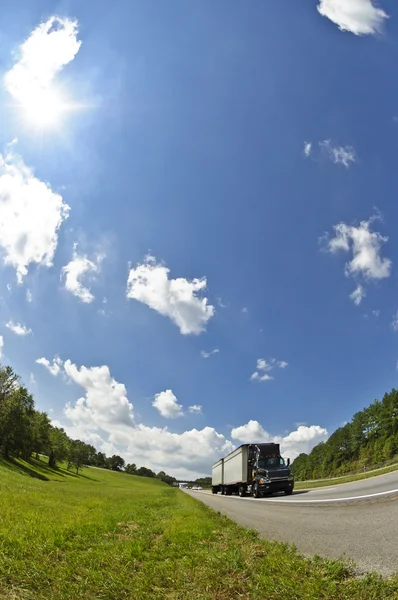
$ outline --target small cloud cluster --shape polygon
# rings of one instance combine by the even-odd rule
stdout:
[[[203,351],[201,351],[201,356],[206,359],[213,355],[218,353],[220,352],[219,349],[216,348],[209,352]]]
[[[356,306],[359,306],[363,299],[366,295],[366,291],[362,285],[358,284],[358,285],[355,289],[349,296]]]
[[[192,405],[188,407],[188,412],[192,413],[193,414],[202,414],[202,406],[198,405]]]
[[[183,410],[183,406],[177,403],[177,399],[172,390],[168,389],[155,395],[155,398],[152,404],[159,412],[163,417],[168,419],[180,417],[184,415]]]
[[[330,140],[325,140],[319,143],[321,148],[332,161],[335,164],[340,164],[348,168],[350,165],[350,163],[356,163],[356,157],[354,148],[350,146],[344,146],[346,147],[339,146],[333,147]]]
[[[303,151],[305,156],[308,157],[311,155],[312,147],[312,143],[310,142],[304,142],[304,151]]]
[[[6,327],[12,331],[15,334],[19,336],[24,336],[28,335],[32,333],[32,330],[24,325],[23,325],[19,323],[14,323],[11,319],[10,321],[6,323]]]
[[[271,380],[275,378],[269,374],[275,367],[285,369],[289,364],[285,361],[276,360],[275,358],[272,358],[268,361],[262,358],[257,360],[256,369],[251,376],[251,380],[256,380],[261,382]]]
[[[329,19],[338,26],[340,30],[350,32],[358,36],[363,35],[374,35],[381,32],[383,24],[388,17],[384,10],[375,6],[373,0],[319,0],[319,4],[317,7],[318,12],[323,16]]]
[[[356,163],[356,156],[355,149],[351,146],[333,146],[330,140],[324,140],[319,142],[320,151],[335,164],[340,164],[349,169],[350,163]],[[307,158],[311,156],[313,152],[313,143],[305,141],[304,144],[303,155]]]
[[[45,367],[53,376],[58,376],[60,373],[62,369],[63,365],[63,363],[59,356],[55,356],[52,362],[52,363],[47,359],[43,357],[36,359],[36,363],[41,365]]]
[[[197,335],[204,331],[207,323],[214,314],[214,306],[210,305],[206,297],[199,297],[198,294],[206,289],[207,283],[206,278],[189,280],[183,278],[169,279],[170,270],[162,264],[158,264],[153,256],[147,256],[143,263],[130,270],[127,285],[127,297],[143,303],[160,314],[169,318],[179,327],[181,334],[185,335],[192,334]]]
[[[95,298],[88,286],[83,284],[82,280],[91,279],[100,272],[101,263],[105,256],[101,254],[97,254],[93,260],[89,260],[86,255],[78,254],[77,249],[77,245],[75,242],[73,252],[73,258],[67,265],[63,267],[61,278],[65,278],[65,289],[77,297],[84,303],[91,303]]]
[[[326,248],[328,252],[335,254],[339,252],[352,252],[352,259],[345,266],[345,276],[359,278],[360,277],[365,281],[374,281],[390,277],[392,262],[389,258],[381,257],[381,246],[388,241],[388,238],[383,236],[378,232],[371,231],[371,226],[376,219],[381,217],[377,215],[372,217],[367,221],[360,222],[358,226],[348,225],[344,223],[340,223],[334,226],[334,236],[330,238],[326,238],[327,242]],[[356,305],[359,305],[366,294],[365,290],[362,284],[358,284],[357,288],[350,295],[350,297]]]
[[[167,419],[172,419],[184,416],[183,406],[179,404],[175,395],[170,388],[155,395],[152,406],[158,410],[161,416]],[[192,405],[188,407],[188,412],[192,414],[202,414],[202,406],[198,405]]]

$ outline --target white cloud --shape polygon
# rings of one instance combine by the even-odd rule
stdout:
[[[347,168],[350,166],[350,163],[356,163],[356,156],[354,148],[350,146],[345,146],[333,147],[330,140],[325,140],[319,143],[319,144],[323,151],[327,154],[334,164],[341,164]]]
[[[388,16],[381,8],[377,8],[371,0],[320,0],[317,8],[320,14],[328,18],[338,26],[343,31],[351,32],[356,35],[360,35],[375,34],[381,32],[383,23]]]
[[[307,157],[309,157],[311,153],[312,147],[312,143],[310,142],[304,142],[304,155]]]
[[[32,170],[24,164],[23,159],[10,153],[4,157],[0,155],[0,246],[3,250],[5,264],[13,266],[16,270],[19,283],[28,272],[28,267],[32,262],[48,267],[52,266],[52,261],[57,245],[58,231],[62,223],[68,216],[69,208],[63,201],[61,196],[52,191],[49,185],[35,177]]]
[[[4,341],[3,337],[1,334],[0,337],[0,357],[1,359],[3,355]]]
[[[363,299],[366,295],[366,291],[362,285],[358,284],[356,288],[349,296],[356,306],[359,306]]]
[[[313,447],[322,441],[326,440],[328,436],[327,430],[317,425],[308,426],[300,425],[297,429],[284,436],[274,436],[268,433],[261,425],[258,421],[250,420],[248,423],[242,426],[232,429],[231,434],[232,439],[244,443],[252,443],[256,442],[271,443],[279,443],[281,447],[281,454],[287,456],[293,460],[302,452],[309,453]]]
[[[105,365],[97,367],[84,367],[79,368],[68,359],[64,364],[65,374],[75,383],[84,389],[86,395],[78,399],[73,407],[69,402],[64,411],[65,415],[73,422],[96,429],[102,429],[106,430],[111,426],[122,425],[131,428],[134,424],[134,416],[133,405],[128,401],[126,387],[111,377],[109,367]]]
[[[183,278],[169,279],[169,269],[161,264],[157,264],[155,257],[147,256],[143,264],[138,264],[136,268],[130,270],[127,285],[127,297],[134,299],[145,304],[162,315],[170,318],[179,328],[182,335],[193,334],[197,335],[205,330],[207,322],[214,314],[214,307],[209,304],[206,297],[198,297],[197,293],[206,289],[207,283],[205,278],[189,280]]]
[[[391,325],[394,331],[398,331],[398,309],[397,312],[394,314],[393,319]]]
[[[222,299],[219,297],[216,298],[218,306],[221,308],[227,308],[229,305],[222,302]]]
[[[101,263],[105,256],[103,255],[96,255],[95,260],[90,260],[84,255],[79,255],[77,252],[77,244],[74,244],[73,259],[67,265],[62,268],[62,273],[61,278],[65,278],[65,289],[77,297],[84,303],[91,303],[95,298],[91,291],[87,286],[83,285],[82,280],[86,280],[91,279],[100,272]]]
[[[9,293],[11,293],[12,289],[12,287],[10,283],[7,283],[7,286],[6,286]]]
[[[28,303],[32,302],[33,298],[32,294],[29,288],[28,290],[27,288],[26,293],[26,300]]]
[[[178,404],[177,399],[171,389],[157,393],[154,400],[151,405],[156,408],[163,417],[168,419],[180,417],[184,415],[182,408],[182,405]]]
[[[45,367],[53,376],[57,376],[61,371],[63,364],[61,358],[57,356],[53,359],[52,363],[47,359],[43,357],[36,360],[36,363],[41,365]]]
[[[273,380],[274,378],[267,373],[261,374],[260,372],[256,371],[254,372],[253,372],[251,376],[251,380],[266,381]]]
[[[268,361],[262,358],[257,360],[256,371],[251,374],[251,380],[264,381],[269,381],[275,378],[268,373],[276,367],[278,367],[283,369],[287,367],[288,363],[285,361],[280,361],[272,358]]]
[[[209,358],[211,356],[220,352],[219,349],[216,348],[209,352],[201,351],[201,356],[204,358]]]
[[[6,327],[11,330],[14,334],[21,336],[25,336],[31,334],[32,330],[31,329],[26,327],[26,326],[19,323],[14,323],[14,322],[10,320],[10,321],[6,323]]]
[[[31,385],[36,385],[36,381],[33,373],[30,373],[29,381]]]
[[[241,310],[242,313],[246,314],[248,313],[248,309],[247,307],[243,307]]]
[[[81,45],[81,41],[77,40],[77,21],[53,16],[33,30],[27,40],[19,47],[18,60],[11,69],[4,76],[4,86],[13,97],[19,106],[23,107],[27,118],[36,124],[51,124],[56,123],[63,111],[68,108],[59,89],[55,88],[53,84],[54,79],[64,66],[71,62],[77,54]]]
[[[188,407],[188,412],[195,414],[202,414],[202,406],[198,405],[192,405]]]
[[[327,246],[328,252],[335,253],[339,251],[352,252],[352,260],[347,263],[345,267],[345,272],[346,276],[362,276],[368,280],[376,280],[386,278],[390,276],[391,268],[392,263],[390,259],[381,257],[381,245],[389,240],[387,237],[383,237],[380,233],[371,231],[370,226],[377,217],[372,217],[367,221],[363,221],[356,227],[340,223],[334,227],[335,236],[328,240]]]
[[[380,310],[378,309],[374,310],[372,310],[372,314],[376,317],[379,317],[380,313]]]

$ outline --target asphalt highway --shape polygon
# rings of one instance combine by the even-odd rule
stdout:
[[[261,499],[216,495],[203,491],[186,491],[191,495],[215,510],[219,511],[241,525],[255,529],[266,539],[283,541],[295,544],[300,551],[308,556],[316,554],[331,558],[352,558],[360,571],[376,571],[386,576],[398,572],[398,471],[389,474],[347,484],[307,491],[298,491],[289,497],[279,496]]]

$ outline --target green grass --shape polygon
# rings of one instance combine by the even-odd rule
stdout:
[[[387,467],[372,470],[365,473],[361,473],[349,475],[345,475],[338,477],[306,481],[295,481],[295,489],[297,490],[315,488],[342,484],[367,479],[392,472],[398,470],[398,463],[396,463]]]
[[[244,529],[180,491],[158,481],[90,468],[84,469],[81,476],[75,476],[62,469],[53,473],[41,460],[31,463],[0,464],[0,599],[20,600],[87,600],[91,599],[122,600],[232,600],[236,599],[271,600],[332,600],[385,600],[398,598],[398,576],[387,581],[375,575],[358,578],[352,577],[352,568],[343,562],[304,558],[290,545],[261,540],[256,532]]]

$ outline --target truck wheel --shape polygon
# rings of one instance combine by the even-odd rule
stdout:
[[[287,495],[285,496],[292,495],[293,491],[292,489],[286,489],[288,490],[284,490],[284,494]]]
[[[222,486],[221,495],[226,495],[226,489],[227,488],[223,487]]]
[[[217,491],[213,486],[212,490],[212,494],[217,494]]]
[[[245,497],[246,495],[246,488],[245,490],[244,486],[240,486],[238,492],[239,496],[241,497]]]
[[[257,483],[254,483],[252,487],[252,494],[254,498],[260,498],[261,496]]]

